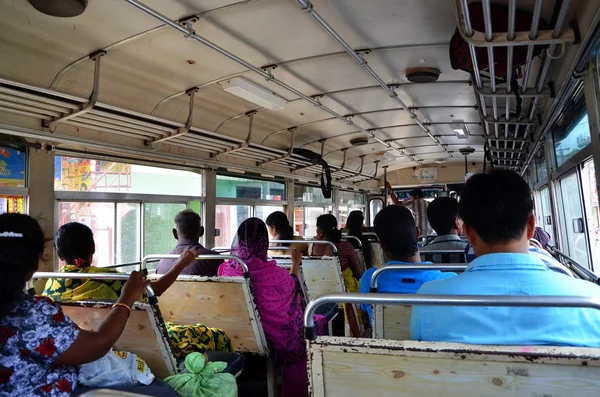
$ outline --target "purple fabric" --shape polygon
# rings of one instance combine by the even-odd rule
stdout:
[[[197,260],[187,267],[180,273],[183,275],[216,276],[219,266],[224,262],[221,260]],[[215,255],[219,253],[207,249],[196,241],[184,238],[180,238],[176,247],[168,253],[171,254],[181,254],[186,251],[193,251],[198,253],[198,255]],[[157,270],[157,274],[166,274],[176,264],[177,260],[169,259],[164,259],[159,262]]]
[[[549,243],[551,238],[549,234],[543,229],[539,227],[536,227],[535,230],[533,238],[539,242],[542,246],[542,247],[546,248]]]
[[[303,336],[303,316],[305,304],[298,279],[283,268],[277,266],[276,261],[269,261],[267,257],[268,243],[268,233],[265,225],[259,218],[249,218],[241,224],[233,243],[231,253],[243,259],[248,266],[251,282],[262,324],[275,361],[283,367],[281,397],[308,397],[308,388],[306,346]],[[237,262],[228,261],[219,266],[219,276],[243,276],[243,270]],[[322,316],[314,316],[318,334],[323,334],[327,326],[327,320]]]

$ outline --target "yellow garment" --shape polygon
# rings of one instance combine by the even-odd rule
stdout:
[[[105,280],[101,281],[73,279],[48,279],[43,294],[59,302],[65,302],[91,300],[104,300],[115,301],[119,298],[124,282],[117,280]],[[107,269],[90,266],[82,268],[72,265],[66,265],[61,270],[62,273],[119,273],[112,269]]]
[[[346,336],[357,337],[362,337],[364,332],[363,315],[359,305],[355,304],[344,304],[344,312],[346,331]],[[350,268],[347,268],[341,273],[346,287],[347,292],[359,292],[359,282],[354,277]]]

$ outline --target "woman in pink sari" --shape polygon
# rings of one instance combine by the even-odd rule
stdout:
[[[294,249],[292,256],[292,268],[289,272],[285,269],[277,266],[276,261],[269,261],[267,257],[269,243],[267,226],[259,218],[249,218],[240,225],[232,245],[231,254],[242,258],[247,264],[257,307],[273,358],[282,368],[282,376],[281,397],[308,397],[308,388],[306,344],[303,335],[303,316],[305,304],[297,274],[301,261],[301,254]],[[243,276],[243,270],[237,262],[228,261],[219,266],[218,276]],[[327,320],[322,316],[315,316],[318,334],[323,334],[323,330],[327,328]]]

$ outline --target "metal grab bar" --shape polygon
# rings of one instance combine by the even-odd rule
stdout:
[[[435,264],[431,265],[388,265],[376,270],[373,274],[371,279],[370,286],[370,291],[373,293],[377,292],[377,281],[379,277],[382,273],[397,270],[403,271],[410,270],[430,270],[453,271],[462,271],[468,268],[466,264],[462,265],[460,264],[456,265],[450,264],[447,265],[443,264]]]
[[[270,243],[276,243],[297,244],[325,244],[329,245],[333,248],[334,254],[332,255],[336,256],[338,255],[338,251],[336,245],[333,243],[329,241],[323,240],[271,240]]]
[[[317,308],[322,305],[330,303],[375,304],[387,304],[433,306],[471,306],[514,307],[557,307],[580,308],[589,308],[600,310],[600,298],[579,296],[514,296],[466,295],[427,295],[405,294],[372,294],[350,293],[342,294],[338,293],[321,295],[308,304],[304,315],[305,339],[316,340],[316,331],[313,317]]]
[[[352,239],[357,241],[359,246],[359,248],[362,252],[363,250],[363,246],[362,241],[358,237],[350,235],[342,235],[342,239]]]
[[[242,268],[244,274],[244,278],[249,278],[249,274],[248,267],[244,260],[236,256],[232,255],[224,255],[206,254],[196,256],[195,260],[221,260],[224,262],[228,260],[232,260],[238,262]],[[154,254],[152,255],[148,255],[143,258],[141,264],[141,268],[144,269],[146,268],[146,263],[151,260],[158,259],[177,259],[181,256],[177,254]]]
[[[28,282],[27,288],[30,289],[32,285],[31,284],[34,279],[78,279],[101,280],[114,280],[127,281],[131,275],[126,274],[104,273],[83,273],[49,272],[36,272]],[[151,285],[147,285],[146,288],[149,302],[153,305],[157,303],[157,299]]]
[[[588,269],[584,267],[568,256],[556,248],[551,246],[548,246],[554,255],[559,257],[558,260],[560,263],[568,267],[576,273],[582,278],[588,278],[592,283],[600,284],[600,278],[594,273]],[[561,259],[567,259],[565,261]]]
[[[141,265],[142,261],[136,261],[134,262],[130,262],[119,264],[96,266],[98,268],[106,269],[110,269],[122,267],[135,266]],[[159,260],[157,259],[155,260],[151,260],[147,261],[148,263],[153,262],[158,262]]]

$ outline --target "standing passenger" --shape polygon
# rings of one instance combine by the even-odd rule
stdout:
[[[171,254],[180,254],[186,251],[193,251],[200,255],[218,255],[218,253],[207,249],[199,243],[199,239],[204,235],[204,228],[201,224],[201,219],[199,215],[192,210],[187,209],[178,213],[175,218],[175,226],[172,231],[177,244],[175,248],[168,253]],[[181,275],[217,276],[217,272],[222,260],[195,260],[191,265],[181,271]],[[170,271],[177,263],[177,259],[162,259],[159,264],[157,270],[157,274],[164,274]]]
[[[575,296],[600,297],[600,286],[553,271],[542,261],[529,253],[529,240],[534,234],[535,227],[534,204],[529,186],[517,173],[506,170],[495,170],[490,173],[473,175],[466,183],[459,205],[459,213],[464,222],[464,229],[477,257],[467,268],[464,273],[453,278],[426,283],[419,289],[418,294],[457,295]],[[411,338],[415,340],[457,342],[477,344],[529,345],[562,345],[600,347],[600,312],[593,309],[581,308],[515,307],[413,306],[411,322]]]
[[[429,223],[427,215],[427,210],[429,203],[424,198],[423,192],[420,188],[416,188],[411,191],[410,194],[411,199],[402,201],[398,199],[396,195],[393,191],[391,185],[387,183],[386,187],[394,204],[404,206],[410,209],[415,216],[415,220],[421,236],[426,237],[432,234],[432,229]]]
[[[464,250],[468,243],[459,237],[462,233],[463,223],[458,214],[458,204],[457,200],[447,197],[441,197],[435,199],[428,207],[427,211],[428,219],[433,229],[437,235],[430,243],[423,247],[422,251],[437,251]]]

